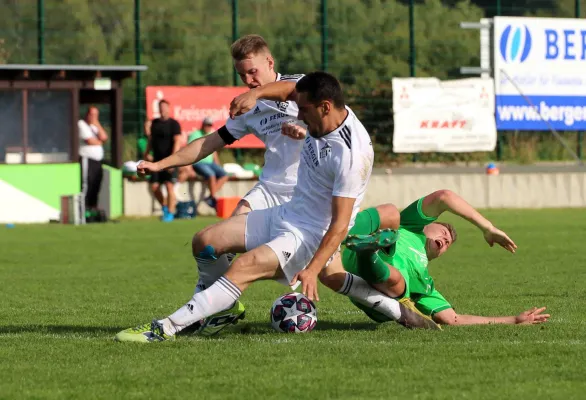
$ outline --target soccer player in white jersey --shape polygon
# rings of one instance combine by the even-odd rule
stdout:
[[[250,133],[258,137],[266,146],[264,167],[258,183],[245,195],[236,208],[232,215],[238,215],[279,205],[290,200],[297,180],[297,172],[299,164],[299,154],[302,146],[306,128],[297,118],[298,108],[296,103],[286,98],[281,101],[258,100],[249,112],[236,118],[228,119],[225,125],[217,131],[195,141],[169,157],[156,163],[142,162],[138,165],[139,173],[154,173],[168,168],[191,165],[229,144]],[[268,83],[278,81],[291,81],[293,86],[303,75],[282,75],[274,71],[274,59],[265,40],[260,35],[246,35],[232,44],[231,51],[234,65],[244,83],[252,90]],[[234,257],[233,252],[219,256],[215,259],[198,262],[199,278],[196,291],[202,290],[209,286],[225,273]],[[237,301],[232,308],[223,311],[219,319],[225,325],[244,317],[244,305]],[[202,335],[212,335],[224,326],[204,326],[201,330]]]
[[[374,156],[371,140],[366,130],[351,110],[345,106],[341,88],[337,79],[323,71],[305,75],[295,86],[300,118],[307,124],[310,135],[304,141],[297,182],[291,201],[282,205],[237,216],[208,227],[195,235],[192,244],[193,254],[200,260],[209,260],[228,252],[244,253],[233,262],[226,273],[208,288],[195,294],[185,305],[166,318],[119,332],[116,336],[117,341],[151,342],[173,339],[178,332],[198,321],[231,307],[249,285],[258,280],[273,279],[294,287],[299,279],[303,284],[303,292],[311,299],[319,300],[317,292],[317,281],[319,273],[330,281],[336,280],[338,291],[404,325],[429,327],[427,320],[371,287],[362,279],[344,271],[339,262],[337,269],[327,265],[352,227],[371,174]]]

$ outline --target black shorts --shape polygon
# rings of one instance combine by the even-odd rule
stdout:
[[[161,184],[167,182],[175,183],[177,179],[177,169],[173,169],[173,171],[172,172],[167,170],[153,173],[150,176],[149,182],[152,183],[157,183]]]

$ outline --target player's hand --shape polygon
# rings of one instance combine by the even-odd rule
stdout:
[[[319,298],[317,288],[317,274],[313,273],[307,269],[304,270],[295,275],[293,279],[290,284],[292,285],[296,284],[299,279],[302,283],[302,293],[308,297],[312,301],[319,301]]]
[[[233,99],[230,105],[230,118],[233,119],[237,116],[242,115],[249,111],[256,105],[257,99],[254,89],[239,95]]]
[[[137,172],[139,176],[144,177],[144,176],[153,173],[158,172],[162,169],[157,165],[159,164],[147,161],[142,160],[138,162],[137,167]]]
[[[512,253],[515,253],[517,246],[513,241],[513,240],[508,237],[506,233],[494,227],[492,227],[484,232],[484,238],[489,245],[493,247],[495,243]]]
[[[549,318],[551,314],[542,314],[546,309],[546,307],[538,308],[533,306],[533,308],[522,313],[515,317],[515,324],[538,324],[546,322]]]
[[[301,140],[305,138],[306,133],[306,129],[300,126],[294,124],[290,124],[286,123],[281,125],[281,133],[284,135],[296,140]]]

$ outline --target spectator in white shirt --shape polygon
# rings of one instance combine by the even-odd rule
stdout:
[[[98,197],[101,185],[103,173],[102,168],[102,163],[104,156],[103,144],[108,140],[108,136],[106,132],[99,122],[99,110],[94,106],[90,106],[86,114],[85,118],[78,121],[78,128],[80,140],[80,147],[79,152],[80,158],[82,185],[82,189],[85,199],[86,210],[96,210],[98,205]]]

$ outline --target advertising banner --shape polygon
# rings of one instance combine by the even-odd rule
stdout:
[[[496,120],[498,130],[549,130],[550,126],[559,131],[569,130],[573,131],[586,129],[586,19],[500,17],[494,17],[494,71],[496,102]]]
[[[441,81],[436,78],[395,78],[392,80],[393,92],[394,133],[393,142],[393,151],[399,153],[436,152],[458,152],[491,151],[495,149],[497,134],[494,116],[494,88],[493,79],[475,78],[447,81]]]

